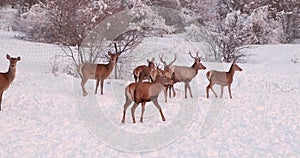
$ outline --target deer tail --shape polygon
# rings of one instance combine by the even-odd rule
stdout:
[[[134,86],[133,88],[132,84],[131,84],[125,88],[125,94],[126,100],[129,100],[134,101]]]
[[[207,79],[210,80],[211,78],[211,72],[209,70],[206,74]]]
[[[134,69],[133,73],[135,81],[137,81],[138,78],[140,74],[139,73],[137,69]]]

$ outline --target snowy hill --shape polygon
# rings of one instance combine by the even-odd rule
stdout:
[[[5,57],[6,53],[12,56],[21,56],[21,60],[17,66],[17,76],[10,88],[4,93],[0,115],[0,157],[300,157],[300,143],[300,108],[299,104],[300,86],[300,45],[275,45],[251,46],[247,51],[250,55],[247,63],[238,65],[243,68],[243,72],[236,72],[232,88],[233,100],[229,99],[226,87],[223,99],[211,97],[206,99],[205,89],[208,83],[205,74],[210,69],[228,70],[229,64],[203,62],[207,70],[200,70],[195,79],[191,82],[194,98],[183,99],[183,83],[176,84],[177,97],[169,99],[165,105],[161,95],[159,100],[167,121],[162,122],[158,113],[152,103],[147,102],[144,123],[131,124],[130,109],[127,110],[126,125],[120,124],[124,102],[124,87],[131,81],[113,80],[105,80],[104,95],[93,95],[95,81],[89,80],[86,88],[89,93],[88,97],[82,97],[79,78],[74,78],[68,75],[60,74],[56,77],[51,73],[53,57],[57,54],[61,53],[61,49],[54,45],[35,43],[14,39],[14,33],[0,32],[0,68],[2,72],[7,70],[8,62]],[[185,54],[181,54],[175,64],[190,66],[192,61]],[[215,91],[220,94],[219,86],[215,86]],[[138,107],[136,113],[137,118],[140,114],[140,108]]]

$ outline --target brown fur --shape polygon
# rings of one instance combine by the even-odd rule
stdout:
[[[173,81],[172,84],[166,85],[165,88],[165,102],[167,102],[167,92],[169,88],[169,96],[171,99],[171,88],[173,91],[173,95],[175,98],[175,93],[174,89],[172,89],[174,83],[177,83],[174,81],[173,72],[171,70],[170,66],[176,61],[177,57],[176,53],[175,55],[174,53],[174,58],[168,65],[167,62],[163,60],[163,56],[161,53],[159,56],[161,62],[163,63],[164,67],[163,73],[164,75],[165,76]]]
[[[109,52],[108,53],[109,57],[110,55],[110,60],[108,64],[96,64],[86,63],[78,65],[77,70],[81,76],[82,78],[81,84],[83,95],[84,96],[86,96],[88,94],[84,87],[88,79],[95,79],[96,81],[95,95],[96,93],[97,95],[97,91],[99,84],[100,81],[101,85],[101,95],[103,95],[103,86],[104,80],[108,78],[116,64],[119,55],[120,55],[119,53],[113,54]]]
[[[210,88],[217,98],[217,95],[213,89],[213,85],[216,84],[220,85],[221,87],[221,95],[220,97],[222,98],[224,86],[228,86],[228,89],[230,97],[232,100],[231,89],[231,85],[233,81],[233,78],[235,71],[242,71],[242,69],[235,63],[234,62],[231,66],[229,71],[228,72],[224,72],[213,70],[207,72],[206,74],[207,78],[209,81],[210,82],[206,89],[207,98],[209,98],[209,90]]]
[[[134,104],[131,110],[132,118],[134,123],[136,122],[134,114],[135,110],[140,103],[142,103],[142,112],[140,120],[140,122],[143,122],[143,114],[145,110],[145,103],[151,101],[154,103],[154,104],[158,109],[161,115],[163,121],[165,121],[165,118],[163,114],[160,106],[158,103],[157,99],[159,94],[163,89],[164,85],[169,84],[171,81],[165,77],[161,76],[158,76],[154,82],[142,82],[132,83],[128,85],[125,89],[125,93],[126,101],[124,105],[122,123],[125,123],[125,119],[126,111],[128,107],[132,102],[133,100]]]
[[[148,64],[148,66],[144,65],[139,66],[134,69],[133,72],[134,78],[136,83],[137,81],[139,82],[143,82],[141,81],[146,80],[150,81],[151,78],[150,73],[155,67],[154,62],[154,58],[151,59],[153,60],[147,60]]]
[[[7,54],[6,56],[10,63],[8,71],[5,73],[0,73],[0,112],[1,110],[2,96],[4,91],[6,91],[9,87],[10,85],[13,81],[15,77],[16,73],[16,66],[17,62],[21,60],[21,58],[19,57],[15,58],[9,57],[11,56]]]

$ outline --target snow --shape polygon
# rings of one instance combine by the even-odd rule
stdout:
[[[95,82],[90,79],[85,87],[90,94],[86,97],[82,97],[80,79],[62,74],[55,76],[51,73],[53,58],[56,54],[62,53],[60,48],[55,45],[23,41],[15,38],[16,32],[0,32],[0,72],[6,71],[8,63],[4,55],[20,56],[22,60],[18,63],[16,78],[10,88],[4,93],[0,115],[0,157],[300,157],[300,108],[299,104],[300,86],[300,68],[299,63],[293,63],[291,59],[300,57],[300,45],[273,45],[251,46],[246,50],[250,55],[247,63],[239,64],[243,71],[235,73],[232,89],[233,99],[229,99],[227,88],[225,88],[223,98],[216,98],[211,94],[209,99],[206,98],[205,89],[208,83],[205,74],[210,69],[228,70],[230,64],[203,62],[207,69],[201,71],[191,83],[194,97],[185,99],[183,93],[184,89],[182,83],[176,84],[177,97],[168,99],[168,103],[163,103],[163,95],[158,98],[166,118],[165,122],[161,121],[159,113],[152,103],[146,103],[144,123],[132,123],[130,111],[128,107],[125,125],[121,125],[122,109],[125,102],[124,87],[132,81],[106,79],[104,87],[104,95],[94,95]],[[179,55],[175,64],[190,66],[192,61],[185,52]],[[179,41],[175,38],[166,37],[154,39],[158,41],[164,41],[167,46],[170,40]],[[135,113],[137,121],[140,115],[140,106]],[[151,45],[145,45],[147,53],[151,52]],[[180,51],[189,46],[178,47],[170,46]],[[170,61],[173,57],[170,52],[165,51]],[[215,86],[215,91],[220,94],[219,86]],[[152,49],[160,49],[159,44]]]

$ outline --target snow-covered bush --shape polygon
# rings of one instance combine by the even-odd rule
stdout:
[[[20,27],[20,25],[18,21],[18,11],[17,9],[13,9],[10,7],[0,7],[0,30],[5,31],[18,31]]]
[[[270,13],[269,12],[268,6],[264,6],[258,8],[254,10],[251,14],[245,21],[245,29],[248,33],[249,34],[249,38],[245,42],[249,44],[269,44],[280,43],[283,32],[281,25],[281,21],[277,20],[271,19],[268,17]]]

